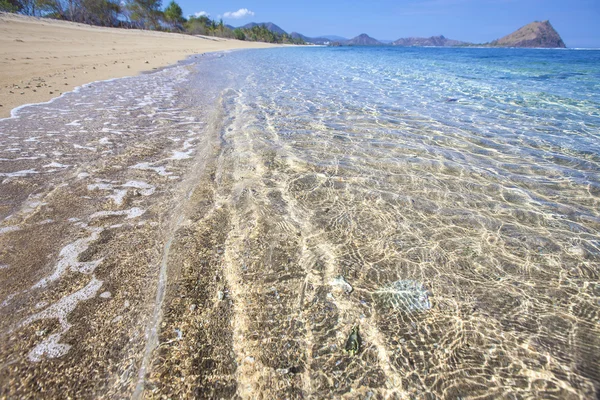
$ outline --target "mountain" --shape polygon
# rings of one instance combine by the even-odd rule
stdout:
[[[348,41],[348,39],[340,36],[334,35],[322,35],[319,37],[324,38],[325,38],[331,41],[335,41],[342,42]]]
[[[265,26],[269,31],[280,34],[287,34],[287,32],[286,32],[278,26],[271,22],[257,23],[252,22],[238,28],[245,29],[250,29],[254,27],[255,26]]]
[[[382,43],[364,33],[360,35],[343,43],[344,45],[357,46],[381,45],[382,45]]]
[[[319,45],[322,45],[327,44],[332,41],[330,39],[325,37],[321,37],[311,38],[296,32],[293,32],[289,35],[294,39],[301,39],[308,43]]]
[[[446,38],[442,35],[438,36],[434,36],[427,38],[416,37],[402,38],[392,42],[392,45],[404,47],[410,47],[433,46],[441,47],[454,46],[459,46],[468,44],[468,43],[450,39]]]
[[[552,26],[548,20],[541,22],[535,21],[506,36],[488,43],[487,46],[498,47],[511,47],[544,48],[566,48],[565,44],[560,36]]]

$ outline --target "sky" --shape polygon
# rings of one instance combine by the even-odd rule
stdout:
[[[273,22],[289,33],[297,32],[313,38],[322,35],[337,35],[349,38],[365,33],[379,40],[394,40],[404,37],[425,37],[443,35],[448,38],[476,43],[485,43],[501,37],[533,21],[549,20],[568,47],[600,48],[600,0],[352,0],[348,1],[334,0],[264,0],[214,0],[210,1],[176,0],[183,10],[185,16],[202,13],[207,14],[213,19],[223,19],[226,24],[240,26],[250,22]],[[171,0],[163,0],[164,7]]]

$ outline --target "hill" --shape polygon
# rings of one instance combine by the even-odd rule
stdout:
[[[336,41],[341,42],[348,41],[348,39],[344,37],[336,35],[322,35],[319,37],[328,39],[331,41]]]
[[[312,38],[293,31],[290,35],[293,39],[301,39],[308,43],[314,44],[321,45],[327,44],[332,41],[328,38],[324,37],[320,37]]]
[[[508,35],[487,44],[488,46],[497,47],[515,47],[538,48],[566,48],[566,46],[559,34],[552,26],[548,20],[541,22],[533,22]]]
[[[438,36],[434,36],[427,38],[416,37],[402,38],[392,42],[392,45],[397,46],[407,47],[428,46],[444,47],[453,46],[459,46],[468,44],[468,43],[456,40],[446,38],[442,35]]]
[[[361,46],[378,45],[382,45],[384,44],[364,33],[360,35],[343,43],[344,45],[355,46]]]
[[[264,26],[270,31],[279,34],[286,34],[288,33],[275,24],[271,22],[258,23],[252,22],[238,28],[245,29],[250,29],[256,26]]]

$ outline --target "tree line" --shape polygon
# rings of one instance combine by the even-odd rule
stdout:
[[[218,21],[213,20],[206,16],[192,16],[188,19],[184,18],[182,8],[173,0],[162,10],[162,0],[0,0],[0,11],[11,12],[33,16],[50,18],[101,26],[130,28],[167,31],[201,35],[215,36],[243,40],[276,43],[305,44],[301,39],[295,39],[288,35],[272,32],[264,26],[255,26],[249,29],[232,29],[224,24],[222,20]]]

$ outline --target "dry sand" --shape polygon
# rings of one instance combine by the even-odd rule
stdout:
[[[269,44],[208,37],[197,37],[181,34],[100,27],[61,21],[21,16],[12,14],[0,13],[0,118],[8,117],[12,109],[24,104],[44,102],[83,84],[95,81],[134,75],[174,63],[192,54],[232,49],[269,47],[274,45]]]

